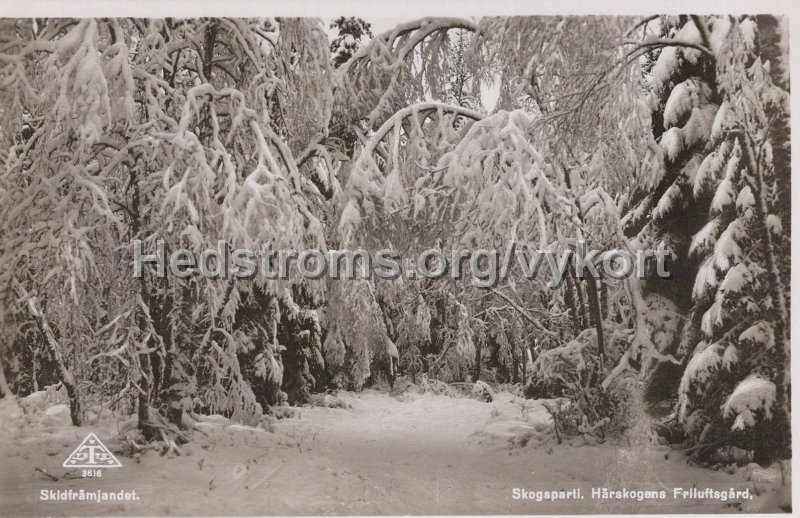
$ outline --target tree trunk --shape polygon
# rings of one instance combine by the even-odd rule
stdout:
[[[572,280],[572,275],[566,275],[566,282],[564,299],[566,305],[569,309],[572,319],[575,333],[577,334],[581,328],[580,324],[579,309],[577,305],[574,284]]]
[[[59,379],[66,389],[70,402],[70,414],[72,422],[76,427],[81,425],[80,407],[80,399],[76,383],[72,375],[66,367],[61,352],[59,345],[50,326],[36,305],[36,297],[31,297],[28,301],[28,308],[45,340],[45,344],[51,356],[56,364]]]
[[[515,347],[513,347],[509,344],[510,353],[511,359],[511,383],[515,384],[519,382],[519,375],[518,360],[517,356],[514,352]]]
[[[481,367],[482,345],[483,339],[477,339],[475,347],[475,364],[473,372],[474,382],[476,382],[480,379],[481,373]]]
[[[141,351],[137,353],[140,368],[139,391],[137,401],[137,411],[138,427],[142,432],[146,440],[150,440],[156,437],[156,432],[150,414],[150,402],[153,384],[153,373],[148,342],[141,342]],[[140,289],[141,303],[147,308],[149,304],[149,299],[144,275],[139,281]],[[152,325],[147,319],[143,308],[139,308],[138,327],[142,335],[148,327]]]
[[[150,413],[150,401],[153,377],[148,343],[144,342],[140,344],[141,349],[136,355],[139,361],[140,377],[138,385],[139,391],[137,399],[137,411],[138,427],[142,432],[146,440],[151,440],[155,435],[155,429],[152,424]],[[130,171],[130,183],[132,187],[131,200],[131,211],[133,215],[131,226],[131,237],[136,238],[141,231],[143,217],[141,203],[141,192],[139,184],[137,171],[134,166]],[[150,325],[144,312],[144,308],[148,306],[150,301],[146,278],[144,274],[138,281],[139,294],[143,307],[138,308],[137,326],[142,336],[146,335],[145,331]]]
[[[140,388],[137,400],[137,411],[138,427],[142,432],[145,438],[149,440],[155,437],[155,430],[152,424],[150,413],[150,400],[152,371],[150,361],[150,357],[148,353],[141,353],[138,355],[140,364],[140,371],[141,375],[139,381]]]
[[[578,325],[579,323],[578,332],[579,332],[588,327],[587,322],[586,308],[584,302],[581,286],[580,279],[574,278],[577,297],[577,305],[581,313],[578,316]],[[573,269],[570,267],[570,275],[574,275]]]
[[[4,371],[4,365],[1,358],[0,360],[0,398],[4,398],[7,396],[11,396],[13,395],[7,382]]]
[[[586,277],[587,281],[587,289],[589,302],[593,323],[597,333],[598,356],[601,363],[601,368],[604,364],[605,355],[604,352],[604,340],[603,333],[602,312],[598,295],[597,280],[591,274]]]
[[[37,368],[39,360],[39,347],[35,343],[32,347],[31,379],[32,391],[36,392],[39,390],[38,383],[38,368]]]
[[[753,457],[753,461],[761,466],[766,467],[770,465],[774,459],[766,435],[759,425],[752,430]]]

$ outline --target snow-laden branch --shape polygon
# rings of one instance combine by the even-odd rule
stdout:
[[[624,36],[627,37],[629,36],[640,27],[644,26],[650,22],[659,18],[661,15],[652,15],[639,20],[638,22],[625,32]]]
[[[375,52],[382,53],[390,49],[393,53],[396,60],[403,60],[419,44],[427,37],[439,31],[447,31],[453,29],[463,29],[475,32],[479,31],[477,24],[465,18],[445,17],[443,18],[424,18],[398,25],[394,28],[379,35],[361,48],[346,62],[339,68],[338,73],[342,75],[347,74],[351,67],[370,56]],[[398,48],[394,48],[398,39],[407,35],[411,35]]]
[[[424,89],[431,87],[431,74],[442,73],[442,55],[448,45],[448,31],[455,29],[476,33],[480,30],[476,23],[464,18],[426,18],[399,25],[394,29],[379,35],[358,50],[350,59],[337,69],[333,77],[335,106],[349,122],[365,119],[372,125],[390,114],[409,88]]]
[[[536,319],[531,316],[527,311],[516,303],[509,297],[497,289],[492,287],[491,291],[506,301],[522,316],[528,321],[535,326],[538,330],[560,342],[561,340],[557,334],[548,329]]]
[[[377,145],[384,139],[391,129],[408,117],[413,116],[417,116],[435,111],[440,111],[444,113],[449,113],[466,117],[476,121],[481,120],[486,116],[479,112],[463,107],[436,102],[428,102],[411,105],[398,111],[384,123],[381,126],[371,137],[365,146],[364,153],[368,156],[374,152]]]
[[[623,41],[623,44],[628,45],[634,45],[634,49],[627,55],[629,56],[637,50],[645,48],[682,47],[698,50],[712,58],[715,58],[715,54],[710,49],[703,45],[698,44],[683,40],[668,38],[651,37],[643,40],[632,40],[628,39]]]

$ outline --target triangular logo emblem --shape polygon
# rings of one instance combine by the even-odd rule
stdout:
[[[90,433],[63,463],[63,467],[70,468],[117,468],[122,466],[118,460],[98,438],[94,433]]]

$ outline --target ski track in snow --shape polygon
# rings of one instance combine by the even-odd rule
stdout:
[[[138,459],[117,455],[124,467],[104,470],[101,479],[49,479],[35,467],[61,478],[68,470],[60,464],[90,431],[109,445],[121,424],[110,421],[76,428],[69,426],[68,411],[49,408],[47,413],[19,415],[19,407],[0,400],[0,453],[3,459],[0,483],[0,516],[125,515],[216,515],[523,514],[609,512],[737,512],[739,508],[722,502],[671,499],[671,487],[747,488],[741,469],[732,474],[689,465],[684,457],[664,447],[646,449],[587,443],[581,436],[557,445],[549,417],[539,402],[525,401],[503,392],[492,403],[427,394],[406,394],[398,399],[382,393],[367,391],[359,394],[341,393],[339,399],[349,402],[351,409],[304,407],[295,409],[296,416],[275,422],[272,433],[235,425],[227,420],[206,420],[201,426],[206,436],[181,447],[184,454],[170,459],[148,450]],[[40,502],[40,489],[75,489],[136,490],[141,499],[136,502]],[[591,499],[591,487],[667,490],[668,498],[664,502],[602,501]],[[584,500],[553,503],[511,499],[514,487],[538,490],[582,488]],[[745,505],[745,510],[757,511],[775,503],[759,497]]]

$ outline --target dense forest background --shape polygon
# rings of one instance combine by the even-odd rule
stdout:
[[[3,19],[0,27],[0,243],[0,392],[22,396],[58,383],[69,395],[73,423],[98,406],[136,414],[145,440],[179,441],[194,412],[217,413],[252,424],[282,404],[303,404],[313,393],[403,382],[441,391],[462,384],[506,386],[528,397],[566,399],[551,412],[562,432],[620,436],[648,415],[659,434],[707,458],[726,445],[746,449],[761,463],[790,456],[789,298],[791,217],[788,48],[786,20],[770,16],[655,16],[643,18],[589,17],[423,18],[375,35],[364,20],[340,17],[329,26],[316,19]],[[555,290],[514,270],[497,287],[479,288],[465,278],[334,281],[304,279],[239,281],[233,278],[133,276],[131,241],[202,251],[225,239],[233,248],[309,249],[393,248],[406,258],[430,247],[502,249],[509,240],[548,250],[564,250],[582,239],[598,250],[669,248],[672,279],[570,277]],[[481,102],[487,89],[498,95],[490,111]]]

